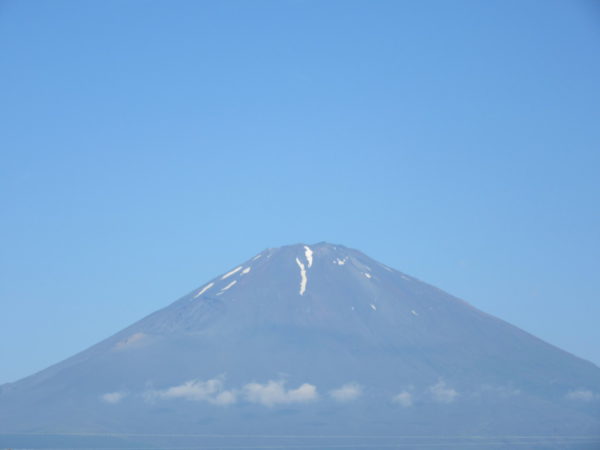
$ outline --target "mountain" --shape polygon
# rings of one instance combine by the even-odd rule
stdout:
[[[0,447],[213,448],[384,448],[388,447],[451,448],[600,448],[600,368],[561,350],[434,287],[376,261],[358,251],[338,245],[321,243],[268,249],[206,283],[180,299],[79,354],[24,379],[0,387]]]

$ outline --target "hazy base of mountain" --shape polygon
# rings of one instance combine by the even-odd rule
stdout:
[[[486,436],[442,437],[417,436],[413,437],[345,436],[312,436],[307,438],[295,436],[228,436],[224,437],[210,436],[104,436],[40,435],[0,435],[0,448],[23,449],[174,449],[182,448],[191,449],[226,449],[230,448],[243,449],[338,449],[353,450],[397,448],[415,448],[428,450],[439,449],[458,450],[468,448],[490,448],[504,450],[519,448],[535,450],[595,450],[599,448],[597,439],[586,437],[561,438],[548,436],[513,437],[509,436],[490,437]]]
[[[600,448],[600,368],[548,344],[440,290],[386,266],[357,251],[340,246],[322,243],[269,249],[93,347],[32,376],[0,387],[0,447],[91,448],[209,447],[272,448],[496,448],[583,449]]]

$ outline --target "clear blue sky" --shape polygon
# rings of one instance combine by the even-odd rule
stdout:
[[[360,249],[372,257],[441,288],[568,351],[600,364],[600,8],[597,3],[581,1],[171,1],[53,1],[46,2],[0,1],[0,383],[21,378],[88,347],[265,248],[300,242],[329,241]]]

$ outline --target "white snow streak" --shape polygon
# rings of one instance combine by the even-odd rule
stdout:
[[[263,255],[261,254],[259,254],[255,256],[252,260],[253,261],[257,260],[258,259]]]
[[[221,290],[217,295],[219,295],[221,294],[230,288],[237,283],[237,280],[235,280],[231,282],[226,286],[222,289]]]
[[[411,310],[411,314],[415,316],[418,316],[418,314],[415,310]]]
[[[221,280],[223,280],[234,274],[243,268],[241,267],[243,266],[239,266],[221,277]]]
[[[202,288],[193,298],[196,298],[201,295],[209,289],[214,286],[214,282],[211,282]]]
[[[368,277],[366,278],[370,279],[372,278],[371,274],[367,273],[364,273],[365,277]]]
[[[250,272],[251,268],[250,266],[248,267],[243,270],[242,270],[241,274],[244,275]]]
[[[301,282],[300,283],[300,289],[299,291],[300,295],[303,295],[306,289],[307,280],[306,271],[304,264],[297,258],[296,257],[296,262],[298,265],[300,269]]]
[[[374,304],[370,304],[370,306],[375,312],[377,310],[376,306]]]
[[[348,258],[348,257],[343,258],[345,259],[336,258],[336,260],[333,260],[333,263],[341,266],[345,264]]]
[[[313,261],[313,252],[309,247],[305,245],[304,247],[305,251],[305,256],[307,260],[308,266],[309,269],[312,265]]]

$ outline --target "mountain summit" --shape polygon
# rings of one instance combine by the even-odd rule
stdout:
[[[600,440],[600,369],[446,293],[344,246],[321,243],[313,245],[300,244],[265,250],[206,283],[180,299],[83,352],[23,380],[0,386],[0,446],[118,446],[212,446],[234,445],[315,447],[376,448],[399,445],[462,448],[475,440],[480,448],[525,445],[529,448],[596,448]]]

